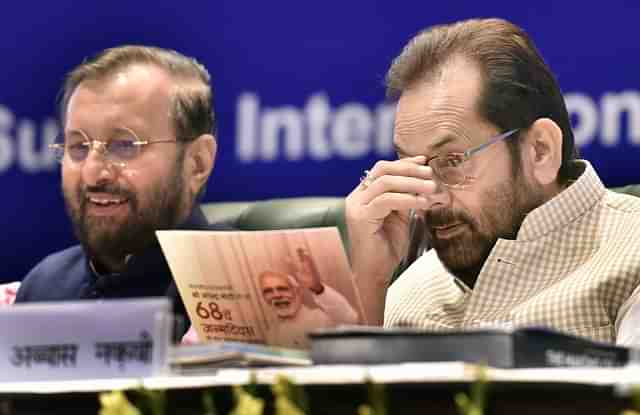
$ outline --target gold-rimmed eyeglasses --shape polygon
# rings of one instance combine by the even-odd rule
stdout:
[[[136,159],[147,145],[158,143],[166,143],[177,142],[177,139],[146,140],[140,139],[131,129],[124,127],[120,127],[106,140],[90,139],[88,135],[82,130],[72,130],[62,135],[60,139],[55,143],[48,146],[54,151],[56,159],[61,163],[67,160],[71,163],[75,164],[79,164],[85,161],[93,148],[100,153],[101,153],[108,163],[120,167],[124,167],[129,163]]]
[[[444,185],[453,188],[461,188],[468,184],[473,178],[470,173],[471,163],[468,162],[473,155],[486,148],[515,134],[520,129],[513,129],[491,138],[485,143],[462,152],[453,152],[435,156],[427,160],[427,165],[432,168],[433,173],[436,179]]]

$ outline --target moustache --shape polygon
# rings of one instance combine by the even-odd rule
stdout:
[[[473,226],[475,222],[467,213],[462,211],[444,208],[429,210],[425,213],[425,226],[432,232],[434,227],[439,227],[457,223],[464,223]]]
[[[122,196],[126,197],[131,196],[131,192],[125,189],[123,189],[118,186],[111,184],[105,184],[103,185],[85,186],[80,193],[85,196],[88,193],[106,193],[111,194],[115,196]]]

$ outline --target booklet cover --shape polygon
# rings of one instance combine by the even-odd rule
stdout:
[[[270,231],[158,231],[157,235],[190,318],[201,340],[206,341],[222,340],[262,344],[307,350],[311,346],[307,333],[311,330],[363,323],[362,304],[336,227],[303,229]]]
[[[629,349],[609,344],[596,342],[543,327],[523,327],[510,330],[492,329],[478,329],[462,331],[436,332],[406,328],[383,329],[379,327],[344,327],[313,332],[312,339],[311,358],[315,364],[383,364],[407,362],[431,362],[458,361],[483,364],[500,368],[565,367],[612,367],[625,365],[629,359]]]

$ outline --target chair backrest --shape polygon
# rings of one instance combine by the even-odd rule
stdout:
[[[629,194],[635,196],[640,197],[640,184],[631,184],[633,185],[629,185],[622,187],[611,188],[611,190],[621,193]]]
[[[211,222],[220,222],[225,223],[238,230],[270,230],[300,228],[325,227],[336,226],[338,229],[347,253],[348,253],[349,241],[346,226],[344,210],[344,197],[299,197],[297,198],[287,198],[248,202],[227,202],[202,204],[202,208],[207,219]]]

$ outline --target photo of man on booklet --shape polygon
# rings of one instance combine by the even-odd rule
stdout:
[[[330,328],[342,324],[356,324],[360,322],[357,312],[342,295],[330,286],[323,283],[312,257],[304,248],[296,248],[298,262],[288,261],[291,270],[288,274],[275,271],[265,271],[258,275],[263,299],[275,313],[276,317],[275,324],[271,324],[267,334],[267,343],[299,348],[308,348],[309,344],[307,333],[309,327],[317,328]]]
[[[203,342],[220,340],[246,342],[301,349],[308,349],[310,345],[308,333],[314,330],[364,323],[361,301],[338,233],[334,227],[275,231],[247,231],[227,232],[205,231],[158,231],[158,237],[198,339]]]

